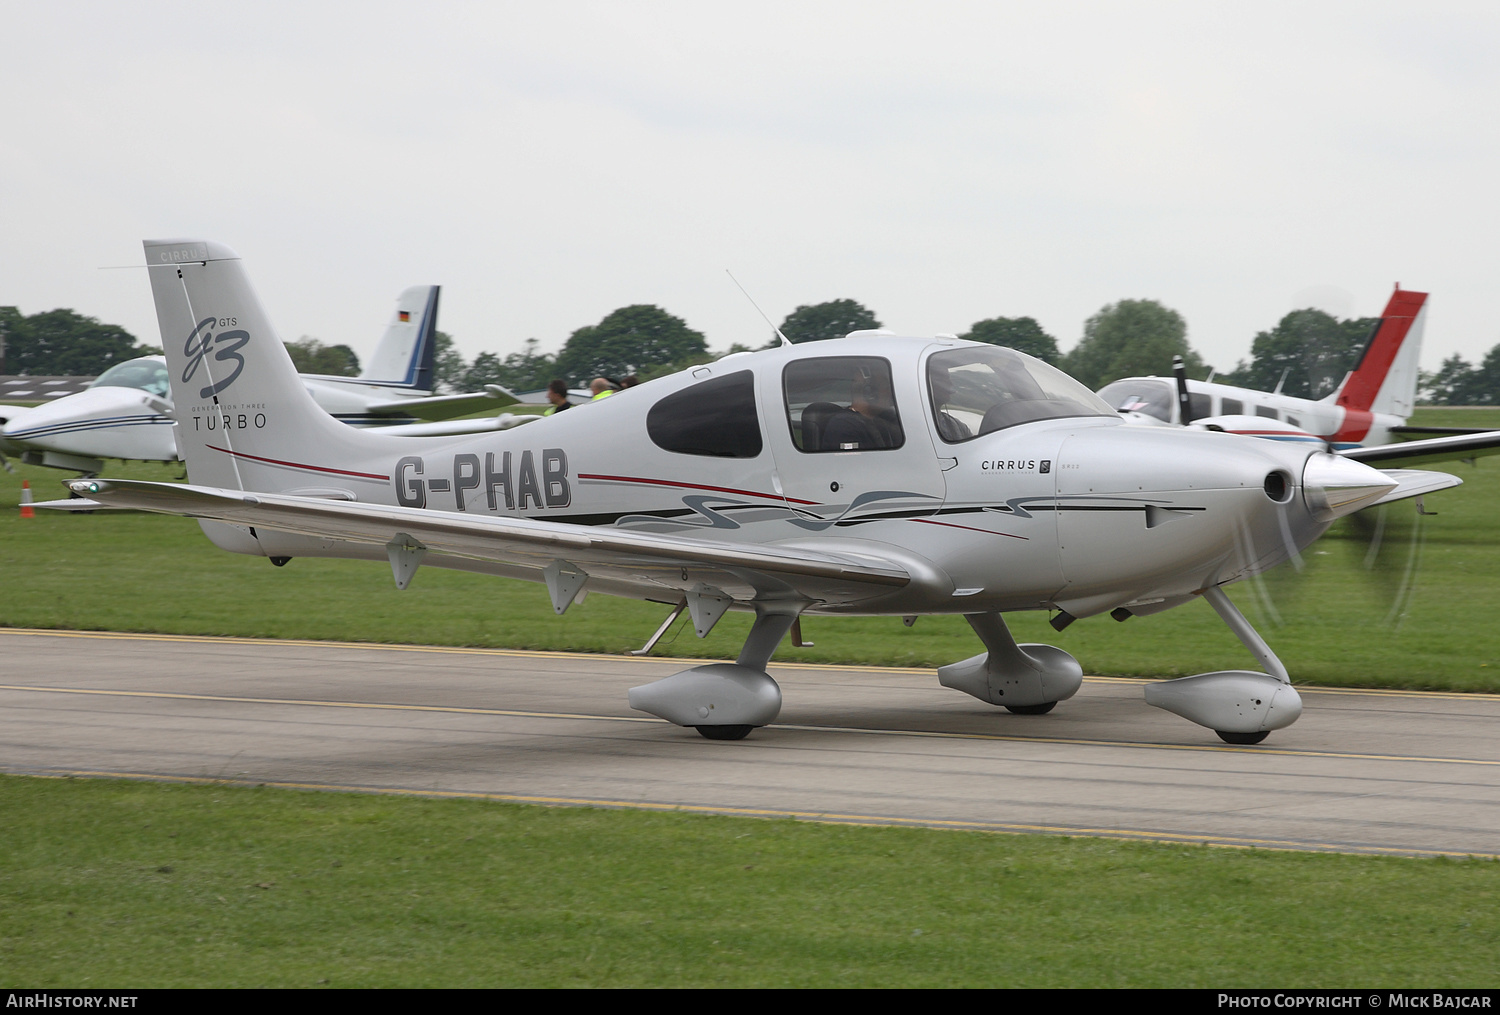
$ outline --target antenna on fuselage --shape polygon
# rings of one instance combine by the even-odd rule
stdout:
[[[783,347],[790,347],[792,344],[776,325],[772,323],[770,319],[733,275],[731,271],[726,268],[726,273],[745,296],[778,337]]]

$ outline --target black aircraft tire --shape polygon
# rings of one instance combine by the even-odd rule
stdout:
[[[711,740],[731,741],[744,739],[755,727],[748,725],[724,725],[708,726],[704,725],[695,727],[702,736]]]
[[[1227,743],[1237,745],[1251,745],[1260,743],[1269,735],[1269,731],[1262,731],[1246,733],[1242,732],[1215,731],[1220,738]]]
[[[1013,713],[1024,715],[1039,715],[1048,713],[1056,707],[1056,701],[1032,705],[1006,705],[1005,707]]]

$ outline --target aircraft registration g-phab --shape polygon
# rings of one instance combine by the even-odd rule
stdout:
[[[308,397],[233,251],[202,241],[146,241],[145,248],[177,409],[177,426],[192,486],[98,479],[67,484],[88,503],[196,517],[217,546],[284,564],[298,555],[388,560],[401,589],[422,563],[543,582],[559,615],[588,590],[687,608],[700,638],[730,609],[754,612],[755,620],[736,662],[698,666],[629,691],[631,705],[715,739],[737,739],[776,719],[782,696],[766,664],[800,615],[965,615],[987,651],[938,669],[939,682],[1016,713],[1045,713],[1080,689],[1083,669],[1071,655],[1054,646],[1015,643],[1001,615],[1018,610],[1057,610],[1053,626],[1106,613],[1125,620],[1205,598],[1266,669],[1206,673],[1148,685],[1146,700],[1209,728],[1231,743],[1253,743],[1296,720],[1302,705],[1284,667],[1228,598],[1222,587],[1275,566],[1315,540],[1334,519],[1358,509],[1459,484],[1447,474],[1375,469],[1314,448],[1189,429],[1127,427],[1112,407],[1065,374],[1013,350],[957,340],[857,332],[842,340],[732,355],[504,433],[419,439],[343,427]]]

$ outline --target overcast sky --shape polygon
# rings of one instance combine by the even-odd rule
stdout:
[[[1434,293],[1423,359],[1429,369],[1455,350],[1473,361],[1500,341],[1495,245],[1500,234],[1500,6],[1492,4],[1298,3],[658,3],[91,3],[0,0],[0,302],[30,313],[62,306],[124,326],[150,344],[160,343],[145,272],[141,264],[141,238],[208,237],[239,251],[283,340],[309,335],[369,354],[402,287],[443,284],[442,324],[465,354],[517,351],[529,336],[555,351],[572,331],[625,304],[656,303],[705,333],[712,348],[765,341],[768,329],[724,273],[730,268],[776,322],[803,303],[852,297],[900,332],[961,332],[983,317],[1032,315],[1068,350],[1089,316],[1116,299],[1154,298],[1184,314],[1193,347],[1221,370],[1248,356],[1251,338],[1297,306],[1318,305],[1344,316],[1378,314],[1394,282]]]

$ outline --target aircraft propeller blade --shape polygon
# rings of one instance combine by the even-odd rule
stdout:
[[[1181,355],[1173,355],[1173,373],[1175,377],[1180,423],[1185,426],[1192,422],[1195,417],[1191,408],[1191,400],[1187,385],[1187,376],[1185,362]]]

